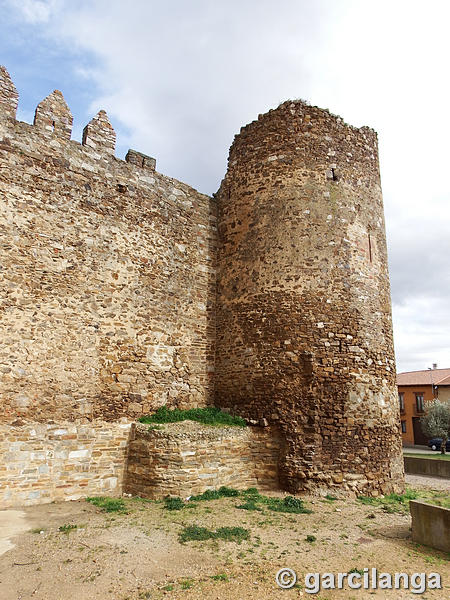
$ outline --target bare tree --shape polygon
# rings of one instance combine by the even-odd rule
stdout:
[[[436,437],[442,438],[441,449],[441,453],[445,455],[446,443],[450,433],[450,402],[446,401],[442,401],[436,398],[431,401],[426,402],[425,414],[420,420],[423,432],[431,438]]]

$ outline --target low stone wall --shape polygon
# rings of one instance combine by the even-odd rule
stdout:
[[[162,425],[160,429],[154,429],[146,425],[139,424],[132,427],[124,487],[125,492],[143,497],[155,499],[170,495],[175,495],[185,497],[203,492],[208,489],[216,489],[223,485],[240,489],[255,487],[262,489],[275,489],[279,488],[278,477],[278,465],[282,442],[275,428],[209,427],[190,421],[179,423]]]
[[[128,439],[131,425],[127,423],[114,423],[97,422],[86,424],[61,423],[53,424],[29,424],[21,426],[0,426],[0,509],[27,505],[47,503],[54,501],[72,500],[91,495],[112,495],[121,494]]]
[[[443,460],[427,458],[411,457],[405,456],[404,459],[405,473],[450,478],[450,461],[447,460]]]
[[[418,501],[410,501],[410,509],[412,520],[412,538],[415,542],[429,546],[446,552],[450,552],[450,509],[437,506]]]

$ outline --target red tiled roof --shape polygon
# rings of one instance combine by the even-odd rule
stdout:
[[[397,385],[431,385],[432,383],[435,385],[450,385],[450,368],[444,369],[431,369],[399,373],[397,375]]]

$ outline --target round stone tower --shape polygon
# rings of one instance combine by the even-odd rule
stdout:
[[[386,243],[376,133],[367,127],[357,128],[345,124],[341,118],[300,101],[288,101],[241,129],[230,149],[228,170],[217,195],[219,243],[216,372],[216,403],[250,419],[266,419],[272,425],[278,425],[286,442],[280,466],[281,486],[292,492],[335,488],[375,495],[404,489],[398,398],[396,387]]]

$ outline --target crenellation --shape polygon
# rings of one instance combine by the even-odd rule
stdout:
[[[19,96],[17,91],[6,68],[0,65],[0,118],[6,116],[15,120]]]
[[[156,159],[152,157],[146,155],[135,150],[129,149],[125,158],[125,161],[131,164],[133,164],[141,168],[153,171],[156,169]]]
[[[104,110],[100,110],[97,114],[86,126],[83,131],[82,142],[82,146],[88,146],[101,153],[112,154],[114,156],[116,140],[116,134]]]
[[[62,139],[70,140],[72,131],[73,118],[69,108],[62,94],[59,90],[54,90],[52,93],[39,103],[36,109],[34,119],[34,126],[44,132],[52,134]]]

